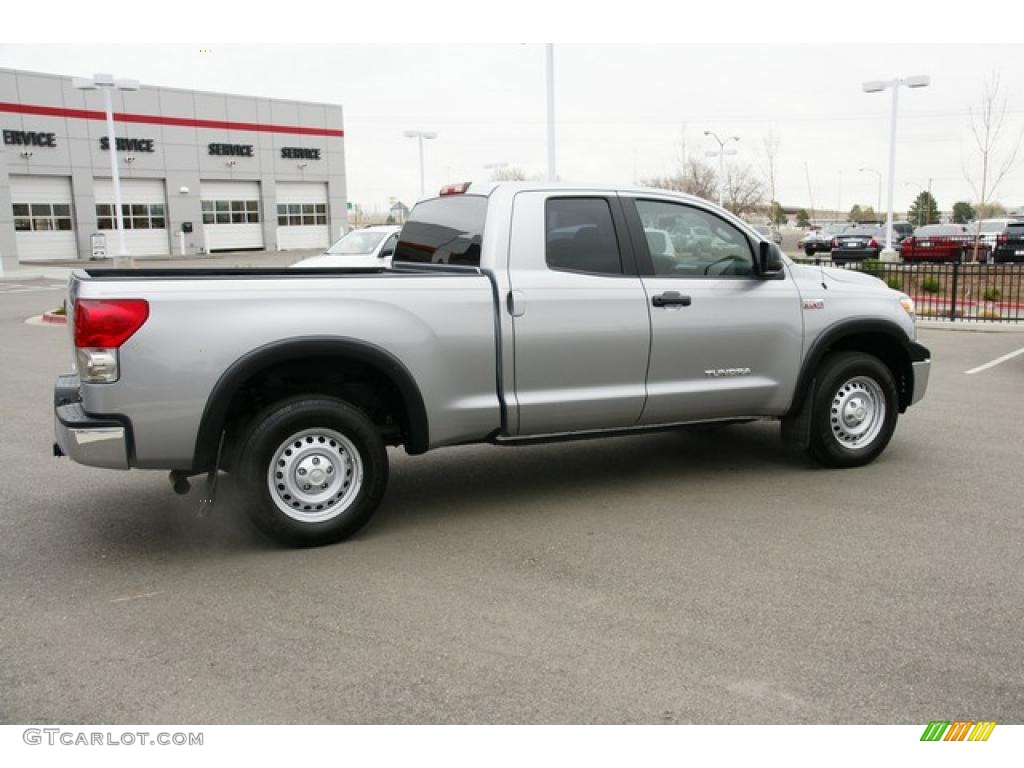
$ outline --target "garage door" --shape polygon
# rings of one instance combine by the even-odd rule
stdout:
[[[326,248],[329,244],[329,231],[327,213],[327,185],[323,183],[289,182],[279,182],[276,186],[277,217],[278,221],[277,233],[278,249],[283,250],[309,248]]]
[[[159,179],[121,179],[122,208],[126,247],[130,256],[153,256],[169,254],[169,243],[166,214],[165,182]],[[113,185],[110,179],[96,178],[94,190],[98,229],[107,235],[107,253],[112,256],[118,254],[118,238],[114,216],[114,204]]]
[[[78,259],[78,252],[72,212],[72,194],[70,178],[57,176],[11,176],[10,181],[17,254],[20,261]]]
[[[259,183],[254,181],[202,181],[200,185],[203,219],[203,228],[205,247],[208,252],[245,249],[262,249],[264,245],[259,203],[260,197]]]

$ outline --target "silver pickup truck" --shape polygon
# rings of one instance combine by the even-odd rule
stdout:
[[[68,297],[77,373],[59,377],[55,391],[56,453],[91,466],[169,470],[176,490],[186,493],[191,475],[235,474],[253,522],[271,537],[289,545],[317,545],[342,540],[365,524],[382,500],[388,476],[388,444],[417,455],[435,448],[486,441],[505,445],[632,433],[704,422],[780,419],[783,437],[828,467],[868,464],[886,448],[900,414],[923,396],[929,378],[930,352],[916,342],[912,299],[861,272],[796,265],[741,220],[700,199],[654,190],[530,183],[452,185],[416,205],[403,228],[389,269],[87,269],[72,274]]]

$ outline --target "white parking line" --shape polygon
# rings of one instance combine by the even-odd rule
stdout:
[[[971,369],[964,372],[965,374],[970,375],[984,371],[1018,356],[1024,354],[1024,348],[1022,348],[1002,356],[982,365]]]

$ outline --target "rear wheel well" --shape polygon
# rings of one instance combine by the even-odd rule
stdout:
[[[252,374],[236,389],[227,406],[223,425],[225,437],[221,466],[229,470],[234,463],[243,437],[253,417],[271,404],[296,395],[326,395],[346,402],[365,413],[379,431],[385,443],[391,445],[409,444],[411,430],[410,416],[401,389],[389,376],[373,364],[362,360],[330,355],[310,355],[276,362]]]

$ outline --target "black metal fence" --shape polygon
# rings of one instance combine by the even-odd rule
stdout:
[[[1024,322],[1024,263],[929,263],[925,262],[899,263],[869,261],[838,263],[826,258],[797,259],[797,263],[852,269],[878,277],[891,287],[905,293],[915,300],[918,318],[989,322]]]

